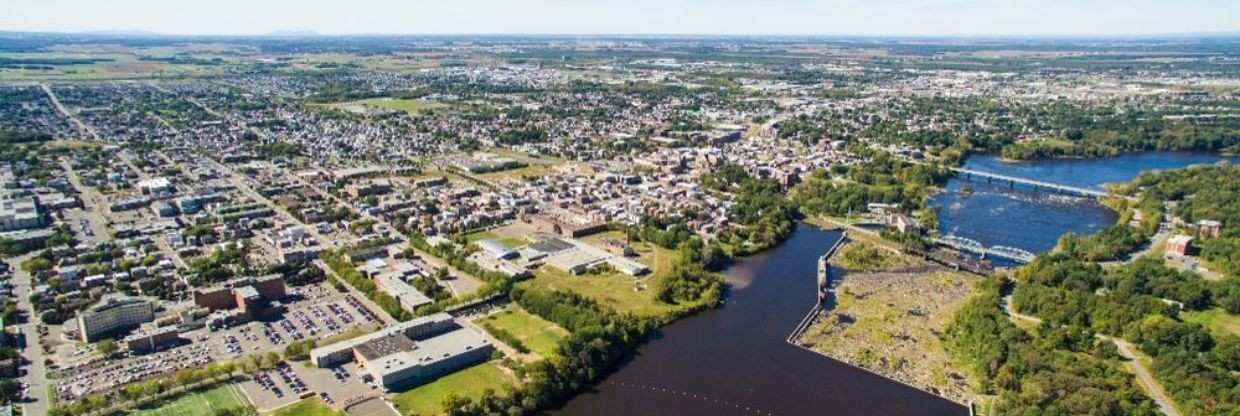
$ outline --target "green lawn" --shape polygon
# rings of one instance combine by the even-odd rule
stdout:
[[[397,410],[403,415],[437,415],[442,413],[441,404],[444,398],[450,393],[454,393],[459,396],[469,398],[475,398],[481,395],[484,390],[492,389],[498,393],[508,386],[512,386],[514,379],[496,365],[488,362],[471,367],[440,378],[435,381],[395,395],[391,398]]]
[[[317,397],[311,397],[280,408],[271,413],[267,416],[339,416],[343,414],[332,409],[325,404]]]
[[[653,316],[660,315],[672,310],[675,306],[664,303],[656,298],[656,291],[660,283],[671,271],[676,252],[645,243],[636,243],[632,246],[639,256],[636,260],[651,267],[651,273],[637,278],[619,273],[573,275],[546,265],[540,267],[534,271],[534,278],[520,284],[537,286],[545,289],[571,291],[590,298],[619,312],[630,312],[640,316]],[[582,240],[595,244],[603,238],[624,239],[623,232],[608,232],[587,237]]]
[[[532,351],[543,357],[549,357],[554,352],[559,340],[567,335],[567,331],[550,322],[531,314],[516,306],[511,306],[498,313],[487,317],[481,321],[511,334]]]
[[[376,107],[408,112],[409,113],[418,113],[429,112],[440,109],[447,108],[448,105],[437,102],[422,100],[399,99],[383,98],[375,98],[354,102],[370,107]]]
[[[158,403],[155,407],[140,409],[129,413],[130,415],[147,416],[213,416],[216,409],[232,409],[248,406],[248,403],[232,384],[225,384],[207,390],[191,392],[177,397],[171,400]]]
[[[547,175],[550,170],[555,167],[552,165],[534,165],[532,164],[527,166],[499,171],[479,174],[477,176],[486,179],[494,181],[501,179],[508,179],[520,181],[526,177],[539,177]]]
[[[529,243],[524,238],[508,237],[502,237],[492,231],[487,231],[481,231],[470,233],[465,235],[466,240],[471,243],[483,240],[493,240],[505,247],[510,248],[515,248]]]
[[[498,235],[491,231],[479,231],[471,233],[465,235],[466,240],[471,243],[481,240],[497,240],[501,238]]]
[[[1230,314],[1220,308],[1214,308],[1209,310],[1196,312],[1181,312],[1181,316],[1184,321],[1199,323],[1207,328],[1215,335],[1225,334],[1229,333],[1233,335],[1240,336],[1240,315]]]

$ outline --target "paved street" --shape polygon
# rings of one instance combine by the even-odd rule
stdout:
[[[32,305],[29,300],[33,284],[31,275],[19,269],[21,262],[32,257],[32,253],[8,260],[16,283],[14,294],[17,300],[19,309],[27,313],[27,318],[24,322],[17,326],[26,337],[26,348],[20,352],[31,362],[25,369],[26,373],[20,380],[30,386],[29,395],[35,400],[23,404],[25,415],[42,415],[46,414],[49,404],[48,394],[49,386],[44,358],[44,353],[39,341],[40,337],[36,327],[37,318],[34,314]]]

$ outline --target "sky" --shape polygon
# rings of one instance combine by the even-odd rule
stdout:
[[[0,31],[148,31],[168,34],[227,35],[256,35],[279,31],[312,31],[322,34],[747,34],[824,35],[1040,36],[1053,35],[1123,35],[1240,32],[1240,0],[609,0],[199,0],[0,0]]]

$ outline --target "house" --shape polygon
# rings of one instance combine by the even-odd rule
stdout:
[[[1213,220],[1201,220],[1197,222],[1198,234],[1203,238],[1218,238],[1221,232],[1222,224],[1221,222]]]
[[[1185,235],[1174,235],[1168,241],[1166,251],[1169,255],[1187,256],[1191,255],[1191,243],[1192,237]]]
[[[887,225],[894,228],[904,234],[920,234],[920,226],[916,220],[907,215],[899,214],[889,214],[886,219]]]

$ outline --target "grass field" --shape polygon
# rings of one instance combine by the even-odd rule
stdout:
[[[518,168],[480,174],[477,176],[492,181],[498,181],[502,179],[506,179],[511,181],[515,181],[519,183],[524,182],[526,177],[539,177],[547,175],[556,166],[552,165],[537,165],[532,164]]]
[[[50,69],[0,68],[0,80],[80,80],[103,79],[125,79],[214,74],[222,71],[229,65],[202,65],[186,63],[175,63],[140,60],[144,53],[124,48],[120,50],[106,50],[102,49],[47,52],[19,53],[0,53],[0,58],[8,58],[18,60],[69,59],[97,58],[101,60],[91,63],[53,64]],[[194,55],[201,59],[207,55]]]
[[[481,320],[499,329],[509,332],[532,351],[543,357],[548,357],[553,354],[558,341],[567,335],[567,331],[550,322],[531,314],[516,306],[511,306],[500,312],[489,316]]]
[[[462,397],[475,398],[481,395],[484,390],[492,389],[500,393],[505,387],[513,385],[514,379],[493,363],[483,363],[440,378],[434,382],[394,395],[392,401],[399,412],[403,415],[437,415],[443,413],[441,406],[442,400],[450,393],[454,393]]]
[[[325,404],[317,397],[311,397],[280,408],[272,412],[267,416],[339,416],[343,414],[332,409]]]
[[[350,102],[341,105],[360,105],[368,107],[382,108],[406,112],[412,114],[424,113],[449,108],[447,104],[432,101],[412,99],[377,98],[363,100]]]
[[[675,307],[657,300],[655,291],[662,279],[666,278],[671,272],[676,252],[645,243],[636,243],[632,245],[639,256],[637,260],[651,268],[651,273],[637,278],[620,273],[573,275],[544,265],[535,270],[533,279],[522,283],[552,290],[563,290],[575,292],[621,312],[630,312],[640,316],[653,316],[665,313]],[[593,244],[604,238],[625,239],[621,232],[609,232],[590,236],[582,239]]]
[[[514,248],[529,243],[525,240],[520,238],[510,237],[503,237],[491,231],[480,231],[478,232],[470,233],[465,235],[466,240],[471,243],[481,240],[494,240],[508,248]]]
[[[159,403],[156,407],[132,411],[129,415],[146,416],[212,416],[216,409],[240,408],[249,405],[232,384],[226,384],[204,391],[197,391],[182,395],[172,400]]]
[[[1184,321],[1198,323],[1206,327],[1215,335],[1230,334],[1240,337],[1240,315],[1236,315],[1230,314],[1219,308],[1214,308],[1209,310],[1196,312],[1181,312],[1181,316]]]

